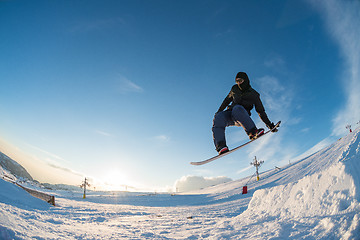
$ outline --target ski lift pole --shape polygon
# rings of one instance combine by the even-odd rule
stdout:
[[[258,170],[260,167],[263,162],[264,164],[264,161],[260,161],[260,163],[257,159],[255,155],[254,161],[250,164],[253,165],[257,168],[256,169],[257,181],[259,181],[260,177],[259,179],[259,174]]]
[[[83,199],[87,198],[86,197],[86,186],[89,186],[90,188],[90,184],[87,182],[87,178],[86,177],[83,183],[83,184],[79,187],[84,188]]]
[[[86,187],[87,181],[86,183],[87,179],[85,178],[84,184],[84,188],[83,199],[87,198],[86,197]]]

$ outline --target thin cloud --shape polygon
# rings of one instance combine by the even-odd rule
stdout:
[[[310,128],[304,128],[300,131],[303,132],[309,132],[310,130]]]
[[[338,44],[345,61],[345,69],[342,76],[341,75],[342,86],[344,86],[345,103],[337,113],[333,120],[333,136],[340,136],[344,134],[346,130],[345,127],[348,124],[354,124],[360,120],[360,96],[359,92],[360,86],[360,30],[359,26],[360,18],[360,1],[355,1],[324,0],[322,1],[310,1],[322,14],[329,32],[335,41]]]
[[[112,137],[113,135],[107,132],[99,130],[95,130],[95,134],[96,133],[102,136],[108,137]]]
[[[26,143],[26,145],[44,154],[45,154],[51,158],[58,159],[56,160],[67,161],[65,160],[59,156],[55,154],[49,152],[45,150],[30,144]]]
[[[132,81],[131,81],[125,77],[121,76],[120,76],[118,88],[119,92],[123,94],[131,92],[140,93],[144,92],[144,89]]]
[[[251,166],[249,166],[237,171],[237,172],[235,173],[240,174],[249,170],[254,167],[250,165]]]
[[[47,165],[51,167],[65,172],[70,173],[77,176],[83,177],[85,175],[80,173],[79,173],[75,171],[65,167],[62,167],[58,165],[51,163],[47,163]]]
[[[280,118],[283,122],[290,118],[291,109],[294,105],[293,102],[294,94],[291,88],[287,86],[282,85],[277,77],[267,75],[255,80],[260,87],[259,92],[261,96],[262,101],[270,119],[270,120],[275,121]]]
[[[226,30],[221,32],[216,33],[215,37],[218,38],[226,37],[227,36],[232,34],[236,32],[231,28],[230,28]]]
[[[166,135],[157,135],[159,136],[155,136],[154,139],[161,142],[169,142],[170,141],[170,137]]]
[[[60,167],[62,166],[58,165],[58,161],[66,162],[70,162],[54,154],[40,148],[27,143],[26,143],[27,145],[36,150],[48,156],[49,157],[42,158],[41,162],[42,161],[46,164],[51,167],[65,172],[70,173],[73,175],[79,176],[83,176],[84,175],[75,171],[65,167]]]
[[[275,55],[268,59],[264,62],[265,67],[269,68],[274,71],[276,72],[285,73],[287,72],[286,63],[283,58],[277,55]]]

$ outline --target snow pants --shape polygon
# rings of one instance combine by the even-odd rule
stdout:
[[[225,132],[225,128],[231,126],[242,126],[247,134],[254,128],[256,128],[255,124],[244,107],[240,105],[236,105],[230,110],[223,111],[217,113],[214,118],[212,130],[213,134],[214,143],[217,151],[221,150],[222,148],[226,146]]]

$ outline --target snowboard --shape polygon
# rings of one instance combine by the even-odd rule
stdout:
[[[249,144],[266,135],[267,134],[280,126],[281,121],[280,121],[276,124],[275,124],[274,128],[271,129],[265,132],[264,134],[257,138],[253,140],[251,140],[239,146],[232,149],[227,152],[220,155],[217,155],[213,157],[206,160],[201,161],[197,162],[190,162],[190,164],[195,165],[202,165],[208,163],[225,156],[245,146]]]

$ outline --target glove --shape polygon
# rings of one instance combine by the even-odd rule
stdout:
[[[269,129],[273,129],[272,132],[277,132],[278,130],[277,128],[274,128],[275,126],[273,122],[270,123],[269,125],[267,125],[267,126]],[[274,128],[274,129],[273,128]]]

